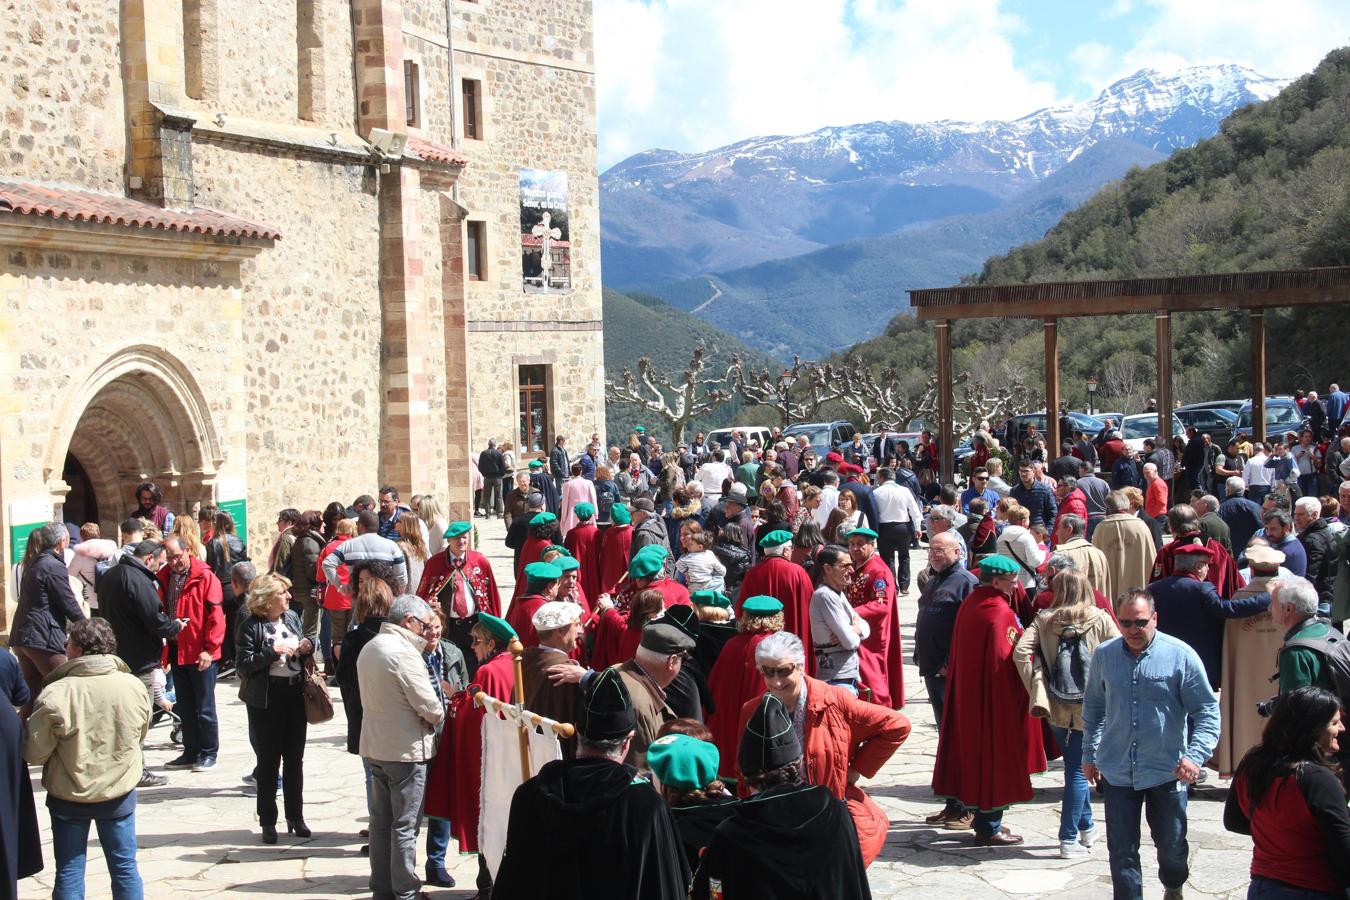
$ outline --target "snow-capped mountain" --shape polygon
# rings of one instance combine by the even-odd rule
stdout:
[[[1146,68],[1111,85],[1089,101],[1037,111],[1013,121],[911,123],[892,121],[823,128],[805,135],[756,137],[698,154],[654,149],[623,160],[601,176],[605,283],[620,286],[654,282],[794,255],[854,238],[880,235],[954,215],[992,210],[1051,175],[1103,140],[1128,141],[1165,155],[1215,133],[1221,120],[1240,106],[1270,98],[1288,83],[1233,64],[1190,68],[1168,75]]]

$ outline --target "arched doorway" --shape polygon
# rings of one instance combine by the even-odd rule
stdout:
[[[211,501],[215,474],[223,461],[204,399],[189,372],[157,348],[138,347],[123,351],[93,372],[71,405],[86,397],[67,440],[57,445],[64,448],[60,469],[64,486],[63,517],[69,522],[99,521],[104,537],[116,539],[119,525],[134,507],[133,492],[139,481],[154,481],[164,493],[164,503],[179,514],[188,511],[192,503]]]

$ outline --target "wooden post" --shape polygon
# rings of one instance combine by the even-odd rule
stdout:
[[[1262,442],[1266,440],[1265,406],[1266,390],[1266,352],[1264,310],[1252,310],[1249,315],[1251,350],[1251,376],[1252,430],[1251,439],[1255,442]]]
[[[1045,435],[1047,447],[1047,462],[1060,456],[1059,409],[1060,402],[1059,379],[1059,358],[1057,338],[1057,322],[1056,318],[1046,317],[1044,321],[1045,383],[1046,428]]]
[[[937,373],[938,429],[937,437],[939,449],[940,475],[939,479],[942,484],[954,484],[954,464],[952,391],[951,324],[950,320],[936,322]]]
[[[513,689],[515,704],[518,711],[524,711],[523,666],[523,645],[518,637],[513,637],[508,645],[508,650],[512,655],[514,663],[515,684]],[[529,780],[532,775],[531,769],[527,725],[522,716],[518,729],[522,783]]]
[[[1170,312],[1160,309],[1155,315],[1157,377],[1156,390],[1157,414],[1158,418],[1157,437],[1170,451],[1173,432],[1172,427],[1172,346]]]

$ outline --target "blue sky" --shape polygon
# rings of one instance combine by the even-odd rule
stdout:
[[[655,147],[685,151],[707,149],[759,134],[806,132],[820,127],[881,119],[909,120],[1014,118],[1047,105],[1085,100],[1116,79],[1148,66],[1169,72],[1190,65],[1238,62],[1269,76],[1292,77],[1309,70],[1332,48],[1350,43],[1350,21],[1343,0],[839,0],[594,0],[602,170],[635,152]]]

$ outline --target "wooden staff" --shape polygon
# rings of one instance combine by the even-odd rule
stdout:
[[[529,740],[523,721],[524,705],[523,682],[523,646],[518,637],[513,637],[508,645],[508,649],[513,656],[515,680],[513,693],[520,723],[518,734],[520,747],[520,760],[522,776],[522,783],[532,777],[529,753]]]
[[[552,729],[557,736],[564,738],[569,738],[575,734],[575,727],[570,723],[559,722],[526,710],[522,710],[519,717],[523,727],[546,727]],[[495,713],[514,710],[515,706],[496,699],[479,690],[474,696],[475,703],[486,708]]]

